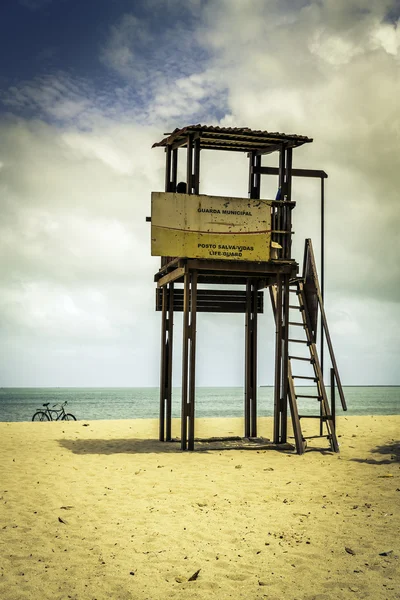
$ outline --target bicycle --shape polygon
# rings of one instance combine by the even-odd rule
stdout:
[[[56,404],[49,408],[50,403],[44,403],[45,410],[39,408],[32,417],[32,421],[54,421],[52,420],[76,421],[76,417],[70,413],[65,413],[64,407],[67,403],[67,400],[62,404],[58,406],[61,408],[56,408],[58,405]]]

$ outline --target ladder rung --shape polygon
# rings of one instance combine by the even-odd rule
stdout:
[[[325,421],[330,420],[331,418],[331,417],[316,415],[298,415],[299,419],[304,418],[312,418],[319,419]],[[324,435],[323,437],[325,437]]]
[[[313,435],[315,436],[311,436],[303,437],[303,440],[312,439],[318,439],[322,438],[331,439],[331,435]]]
[[[308,395],[304,395],[300,394],[295,396],[297,397],[295,398],[311,398],[321,400],[322,398],[322,396]]]
[[[289,320],[288,324],[291,325],[296,326],[300,326],[304,328],[305,327],[304,323],[298,322],[290,322]]]
[[[306,361],[312,363],[314,362],[314,359],[312,358],[306,357],[292,356],[288,356],[289,360],[295,359],[293,360],[299,360]]]
[[[303,306],[293,305],[289,305],[289,309],[296,309],[301,311],[302,309],[303,311]]]
[[[289,289],[289,293],[290,292],[298,294],[300,293],[298,289],[297,288],[295,289]]]
[[[306,340],[289,339],[288,338],[288,342],[298,343],[310,345],[310,343]]]
[[[319,381],[318,380],[318,378],[309,376],[293,375],[292,376],[293,380],[295,378],[300,379],[311,380],[315,382]]]

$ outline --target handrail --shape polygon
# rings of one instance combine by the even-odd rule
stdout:
[[[347,407],[339,374],[332,343],[328,327],[327,320],[323,304],[321,292],[318,279],[316,266],[311,239],[305,239],[305,256],[304,265],[306,265],[307,255],[309,255],[313,279],[316,290],[317,298],[321,316],[322,323],[333,368],[342,407],[345,412]]]

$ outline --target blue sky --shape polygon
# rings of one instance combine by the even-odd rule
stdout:
[[[68,83],[67,90],[75,83],[84,88],[87,96],[97,97],[104,110],[118,103],[119,111],[142,116],[148,120],[154,119],[147,109],[160,87],[170,85],[179,78],[201,73],[208,58],[207,48],[200,41],[196,28],[200,21],[200,13],[203,2],[147,2],[143,0],[101,0],[97,2],[69,0],[7,0],[0,9],[1,56],[0,65],[6,106],[12,99],[14,87],[33,80],[39,87],[57,79]],[[41,106],[36,102],[25,101],[18,108],[20,114],[30,115],[41,112]],[[223,114],[217,107],[208,117],[220,118]],[[206,112],[200,108],[192,116],[206,117]],[[209,97],[219,93],[219,89],[209,89]]]
[[[326,226],[326,307],[344,384],[399,384],[400,342],[400,212],[398,208],[400,123],[400,39],[399,0],[101,0],[4,0],[0,7],[0,279],[0,386],[61,385],[159,385],[159,314],[154,313],[154,275],[160,260],[150,256],[149,228],[144,219],[150,212],[150,192],[163,189],[163,152],[150,146],[173,128],[200,122],[309,135],[315,142],[295,151],[294,166],[324,169],[328,172]],[[199,316],[198,385],[243,385],[244,329],[241,316]],[[247,158],[223,153],[216,159],[203,152],[201,192],[211,194],[247,196]],[[314,182],[296,181],[293,190],[296,199],[294,252],[301,262],[304,237],[311,237],[319,255],[318,188]],[[260,348],[260,385],[273,382],[273,322],[268,311],[262,318]],[[176,343],[174,383],[180,385],[180,349]],[[275,182],[263,181],[262,196],[275,195]]]

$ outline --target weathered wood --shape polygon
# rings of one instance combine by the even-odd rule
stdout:
[[[257,368],[258,364],[257,357],[258,318],[257,307],[257,283],[253,280],[251,283],[251,313],[252,325],[251,348],[252,355],[251,374],[252,395],[251,400],[251,421],[250,423],[251,429],[250,433],[253,438],[257,437]]]
[[[200,138],[197,138],[194,142],[194,160],[193,183],[193,193],[197,195],[200,193]]]
[[[165,424],[165,441],[171,441],[172,437],[171,428],[172,430],[172,375],[173,353],[173,336],[174,314],[174,284],[170,283],[168,287],[168,321],[167,325],[168,339],[168,356],[167,354],[168,362],[166,393]]]
[[[288,337],[289,325],[288,327],[289,315],[289,277],[286,275],[283,280],[282,316],[283,318],[282,353],[282,384],[281,407],[281,418],[280,443],[286,443],[287,439],[287,413],[288,391],[288,383],[289,373],[288,368],[289,364]]]
[[[249,281],[247,281],[246,288],[246,305],[245,328],[245,383],[244,423],[244,437],[250,437],[250,419],[251,405],[250,407],[251,399],[251,285]]]
[[[189,304],[190,282],[190,275],[189,270],[186,270],[184,277],[184,301],[183,324],[182,362],[182,387],[181,392],[182,396],[181,409],[181,450],[187,450],[187,443],[188,403],[188,375],[189,353]]]
[[[188,418],[188,450],[194,450],[195,428],[195,373],[196,351],[196,321],[197,299],[197,271],[191,272],[190,293],[190,326],[189,330],[190,334],[189,376],[189,395]]]
[[[316,266],[312,245],[311,239],[307,239],[306,243],[311,260],[311,267],[313,272],[320,310],[321,318],[323,325],[327,344],[329,351],[333,369],[334,369],[337,386],[343,410],[347,410],[347,407],[344,395],[339,373],[336,361],[332,343],[328,326],[324,307],[321,292],[318,281]]]
[[[193,137],[190,133],[187,138],[187,175],[186,179],[187,185],[187,194],[192,195],[193,191]]]
[[[322,170],[304,169],[292,169],[292,176],[300,177],[315,178],[327,178],[328,176],[326,172]],[[254,171],[262,174],[275,175],[279,175],[279,169],[275,167],[255,167]]]
[[[305,310],[301,312],[305,327],[305,331],[311,358],[314,359],[312,363],[317,381],[318,396],[317,397],[320,402],[320,415],[321,423],[325,423],[333,452],[339,452],[339,447],[336,435],[334,422],[333,422],[322,374],[316,346],[311,329],[303,281],[299,280],[297,283],[299,291],[299,300],[305,308]]]
[[[172,172],[171,176],[172,190],[170,191],[175,191],[176,189],[177,183],[177,179],[178,159],[178,149],[174,149],[172,152]]]
[[[158,280],[157,285],[158,288],[161,288],[167,284],[175,281],[182,278],[183,277],[185,272],[185,268],[183,267],[179,267],[164,276],[160,279]]]
[[[278,274],[276,287],[277,289],[276,301],[275,322],[276,331],[275,334],[275,363],[274,414],[274,427],[273,440],[276,444],[280,443],[281,419],[281,378],[282,356],[282,277]]]
[[[167,146],[165,150],[166,154],[166,159],[165,180],[165,191],[170,193],[171,189],[171,148]]]
[[[246,292],[239,290],[227,290],[201,289],[197,291],[197,312],[215,312],[238,313],[246,313]],[[175,288],[173,293],[174,297],[174,310],[177,312],[183,311],[183,298],[184,294],[183,289]],[[263,313],[264,303],[264,296],[263,292],[258,292],[256,299],[256,308],[258,313]],[[156,311],[162,311],[162,304],[163,288],[156,288]]]
[[[291,368],[290,359],[294,357],[287,356],[287,397],[289,402],[293,431],[295,440],[296,450],[298,454],[303,454],[305,450],[305,442],[302,433],[298,412],[296,396]],[[277,286],[273,285],[269,287],[270,292],[272,309],[276,325],[277,323]],[[281,427],[279,422],[276,428]]]
[[[160,392],[159,425],[159,441],[165,441],[165,393],[166,383],[167,361],[166,341],[167,333],[167,290],[163,288],[162,299],[161,335],[161,354],[160,377]]]
[[[291,274],[297,270],[297,263],[293,261],[258,262],[249,262],[245,261],[241,262],[235,261],[230,261],[227,265],[227,261],[215,260],[187,259],[188,268],[199,270],[209,270],[210,272],[225,271],[227,276],[232,276],[233,273],[244,273],[248,276],[259,274],[268,274],[272,273],[277,274],[287,273]]]

